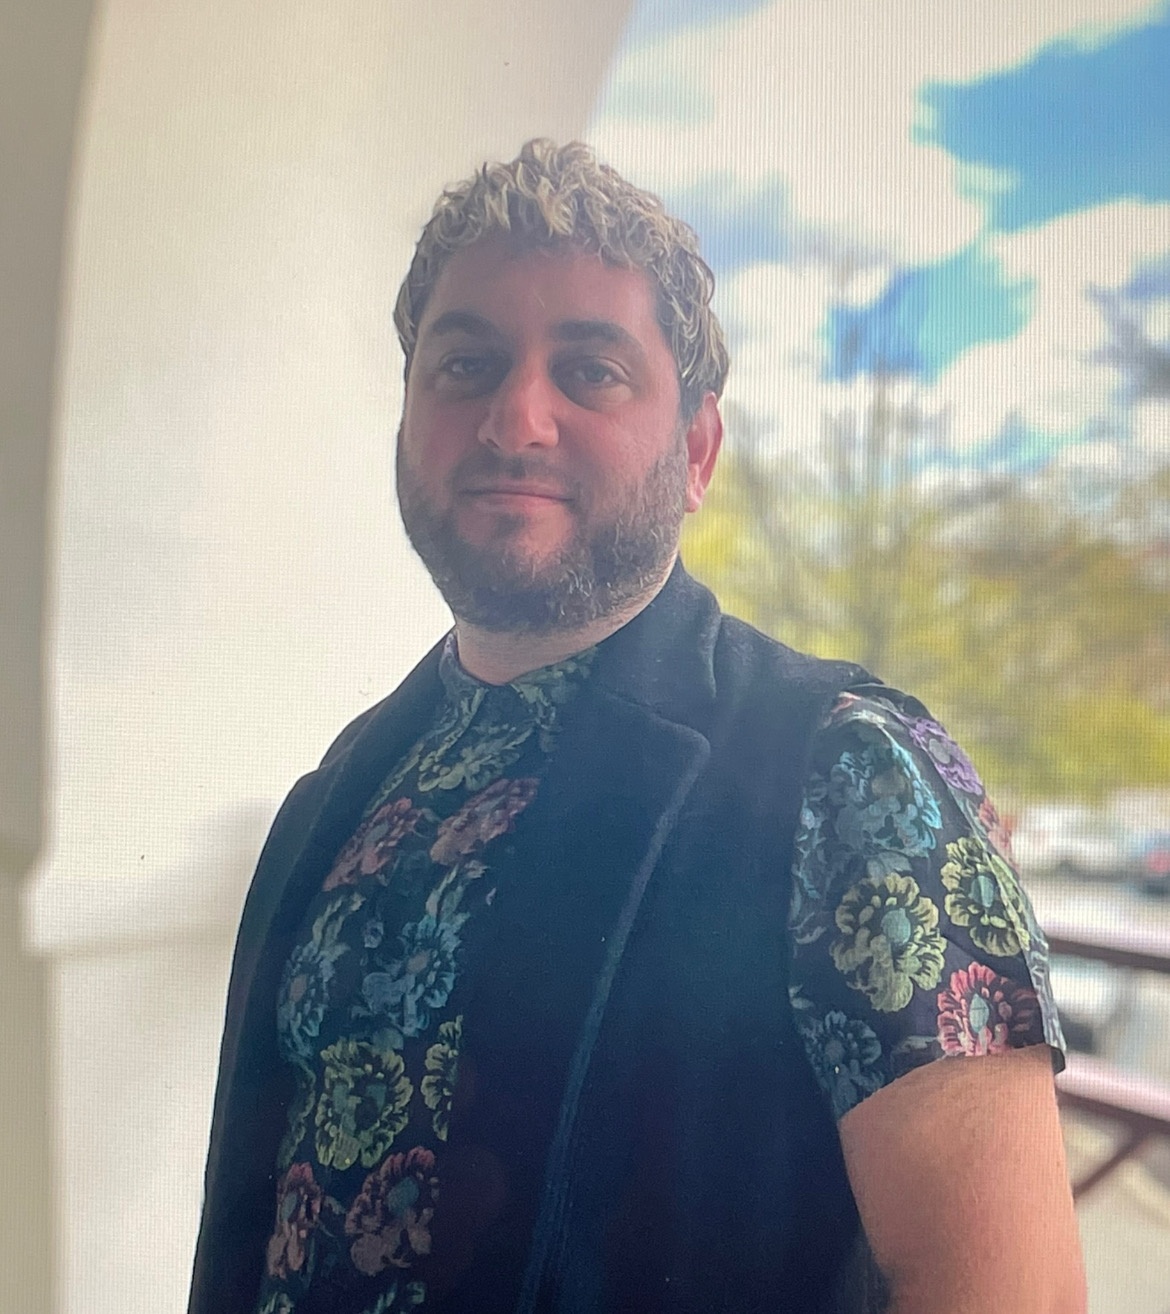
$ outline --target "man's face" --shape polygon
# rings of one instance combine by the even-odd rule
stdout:
[[[408,378],[397,460],[399,503],[408,535],[457,617],[488,630],[544,632],[577,627],[609,614],[658,584],[675,552],[684,511],[698,507],[718,449],[718,416],[709,397],[690,427],[680,422],[677,368],[656,317],[651,284],[640,271],[617,268],[570,248],[522,250],[495,236],[457,253],[443,270],[424,311]]]

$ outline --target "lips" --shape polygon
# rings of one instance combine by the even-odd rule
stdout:
[[[561,502],[570,501],[569,497],[561,490],[540,485],[520,483],[477,485],[462,490],[464,496],[478,497],[527,498]]]

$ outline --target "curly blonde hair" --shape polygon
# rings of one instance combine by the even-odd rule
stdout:
[[[700,255],[696,234],[686,223],[669,215],[658,197],[627,182],[611,167],[599,161],[591,148],[577,141],[561,146],[540,137],[527,142],[512,162],[486,162],[474,176],[443,191],[422,234],[396,302],[394,320],[409,372],[423,310],[443,268],[455,253],[495,233],[509,233],[525,245],[554,246],[562,244],[595,254],[614,266],[643,270],[655,291],[658,320],[676,362],[682,415],[689,420],[707,391],[721,395],[730,363],[722,331],[710,305],[715,277]]]

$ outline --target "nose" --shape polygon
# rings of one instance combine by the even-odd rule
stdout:
[[[556,400],[555,385],[540,366],[517,363],[492,394],[489,409],[479,429],[479,440],[506,454],[512,454],[534,446],[543,447],[555,446],[559,436],[555,412]]]

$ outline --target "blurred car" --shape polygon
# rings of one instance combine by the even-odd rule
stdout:
[[[1065,1037],[1070,1049],[1098,1054],[1117,1033],[1119,1018],[1125,1005],[1125,981],[1116,970],[1102,963],[1054,953],[1050,965],[1050,981]]]
[[[1133,846],[1130,862],[1132,883],[1143,893],[1156,896],[1170,896],[1170,831],[1160,831],[1141,837]]]
[[[1129,835],[1121,825],[1098,811],[1081,804],[1034,805],[1024,810],[1012,832],[1012,848],[1021,872],[1027,876],[1033,875],[1123,882],[1131,870]]]

